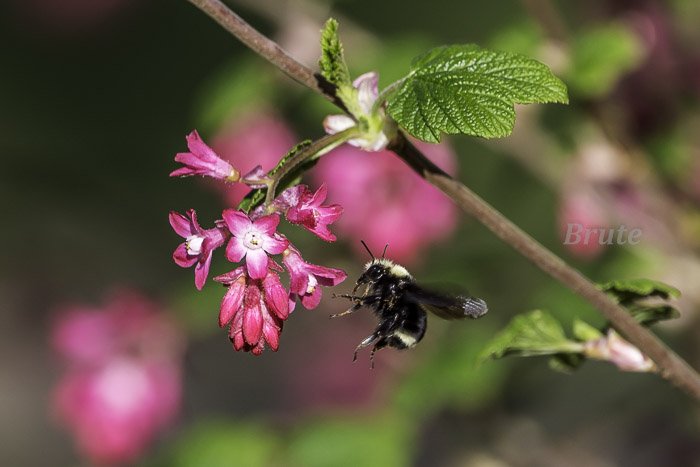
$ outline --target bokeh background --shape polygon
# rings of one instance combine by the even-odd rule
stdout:
[[[552,372],[544,359],[507,359],[476,366],[475,359],[488,340],[516,314],[541,307],[569,324],[576,316],[598,326],[604,322],[591,308],[423,186],[387,154],[369,155],[342,148],[327,157],[307,179],[314,188],[329,179],[330,200],[344,200],[346,217],[335,229],[340,241],[328,245],[287,224],[283,229],[310,261],[347,270],[350,279],[335,291],[346,292],[367,258],[357,246],[364,237],[376,251],[389,241],[388,256],[404,261],[423,282],[457,284],[488,300],[490,313],[477,322],[447,323],[432,319],[423,343],[411,352],[382,351],[371,371],[365,353],[353,364],[352,349],[374,326],[368,312],[331,322],[326,315],[343,310],[327,290],[321,306],[310,312],[299,307],[285,325],[280,351],[256,357],[234,351],[216,321],[222,286],[210,282],[201,293],[194,289],[191,271],[178,268],[170,257],[180,238],[168,227],[167,212],[195,208],[208,226],[239,195],[198,179],[170,180],[174,154],[185,149],[184,135],[196,127],[221,155],[242,164],[271,163],[296,141],[322,135],[321,119],[334,109],[260,60],[184,0],[6,0],[0,4],[0,210],[3,220],[0,232],[0,465],[87,465],[117,461],[149,466],[376,466],[619,466],[700,465],[700,412],[691,400],[653,375],[624,373],[605,363],[588,363],[571,376]],[[655,330],[695,367],[700,367],[698,315],[700,300],[700,6],[694,0],[565,2],[522,1],[474,2],[230,0],[229,5],[305,63],[313,66],[319,53],[318,32],[328,15],[338,18],[352,73],[379,70],[383,86],[404,74],[412,57],[438,44],[472,42],[531,55],[549,64],[570,88],[571,105],[522,107],[514,136],[494,142],[459,136],[427,152],[520,226],[597,281],[635,277],[657,278],[682,289],[682,317]],[[148,329],[123,347],[174,369],[164,386],[139,384],[160,402],[168,394],[180,402],[138,409],[135,421],[95,409],[81,429],[103,422],[124,432],[145,434],[102,456],[76,443],[57,407],[56,388],[78,369],[57,350],[56,329],[70,311],[88,310],[102,317],[126,289],[136,304],[176,328],[178,337],[147,327],[103,324],[80,327],[70,339],[81,353],[137,329]],[[560,235],[566,222],[642,228],[639,246],[564,248]],[[135,392],[128,379],[117,378],[116,396]],[[212,267],[215,274],[231,269],[219,254]],[[72,410],[90,410],[87,402]]]

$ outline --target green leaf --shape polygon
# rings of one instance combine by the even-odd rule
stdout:
[[[409,423],[399,418],[376,415],[362,418],[349,416],[324,419],[303,428],[291,441],[288,454],[284,458],[284,465],[311,467],[363,467],[367,466],[398,467],[410,464],[411,451],[405,447],[409,444]]]
[[[678,289],[662,282],[649,279],[638,278],[640,279],[627,279],[610,281],[599,285],[600,289],[608,293],[617,299],[623,305],[648,297],[659,297],[665,299],[680,297],[681,293]]]
[[[661,321],[679,318],[681,313],[674,307],[667,305],[650,306],[638,305],[634,305],[627,308],[638,323],[645,326],[649,326]]]
[[[246,213],[247,214],[261,204],[265,199],[265,189],[254,189],[249,192],[241,201],[238,206],[238,209]]]
[[[604,336],[601,331],[585,322],[578,319],[575,319],[573,323],[573,327],[572,331],[575,338],[583,342],[598,339]]]
[[[500,358],[507,355],[524,356],[549,355],[563,353],[576,353],[581,351],[581,344],[567,338],[559,322],[545,311],[536,310],[515,317],[504,330],[494,337],[481,354],[481,361],[491,358]]]
[[[571,374],[576,370],[586,361],[586,357],[578,353],[563,353],[553,356],[548,362],[550,369],[567,374]]]
[[[572,62],[568,74],[567,81],[575,92],[586,97],[599,97],[608,94],[623,75],[637,66],[643,57],[643,47],[638,38],[628,29],[620,25],[611,24],[588,31],[578,35],[572,46]]]
[[[387,111],[397,121],[399,125],[415,137],[428,142],[439,142],[442,132],[449,134],[461,133],[489,138],[506,136],[511,133],[515,120],[514,104],[554,102],[568,103],[566,87],[544,64],[518,54],[490,51],[474,45],[452,45],[433,49],[415,59],[407,77],[397,83],[397,89],[390,93],[387,102]]]
[[[282,157],[275,167],[269,172],[269,175],[274,176],[288,161],[311,145],[312,141],[307,139],[297,144],[290,149],[286,155]]]
[[[338,35],[338,21],[330,17],[326,22],[321,35],[321,56],[319,62],[320,71],[322,76],[330,82],[338,87],[351,86],[351,81],[349,72],[344,57],[343,47]]]

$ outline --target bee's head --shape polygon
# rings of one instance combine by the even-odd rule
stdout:
[[[389,273],[390,267],[385,260],[376,260],[376,259],[366,264],[364,271],[357,280],[357,284],[364,284],[373,283],[379,281]]]
[[[353,293],[360,285],[367,284],[373,284],[378,282],[387,277],[412,278],[408,272],[403,266],[396,264],[389,260],[383,258],[381,259],[374,259],[366,264],[364,272],[360,276],[357,281]]]

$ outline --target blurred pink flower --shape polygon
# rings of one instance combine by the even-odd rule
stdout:
[[[359,254],[365,254],[358,240],[364,240],[379,252],[388,243],[391,258],[406,263],[415,262],[427,246],[449,236],[456,227],[457,215],[455,206],[438,190],[423,180],[409,168],[394,154],[386,150],[369,153],[347,145],[343,145],[321,159],[311,174],[317,182],[327,184],[329,201],[343,205],[344,214],[337,223],[337,232],[351,238],[353,246]],[[450,147],[445,143],[438,145],[416,142],[417,146],[434,162],[449,173],[455,174],[457,166],[456,159]]]
[[[563,242],[566,238],[567,230],[572,226],[580,226],[584,229],[592,229],[587,242],[582,239],[573,243],[564,245],[570,253],[582,259],[593,259],[603,252],[606,246],[599,243],[600,232],[597,228],[606,228],[609,223],[608,214],[594,195],[586,191],[578,191],[566,192],[562,197],[559,213],[559,223]]]
[[[261,165],[265,173],[274,168],[277,163],[296,143],[296,137],[285,121],[272,113],[257,113],[249,115],[243,115],[223,127],[212,140],[212,147],[223,159],[227,160],[243,174],[247,173],[254,169],[257,165]],[[242,184],[223,185],[218,183],[216,186],[223,191],[228,205],[237,206],[243,197],[249,192],[250,188]]]
[[[59,422],[73,433],[78,449],[87,459],[96,464],[106,464],[130,462],[140,456],[160,431],[169,425],[179,410],[181,395],[181,367],[182,337],[173,325],[156,305],[135,293],[123,291],[113,296],[102,308],[77,306],[64,309],[59,315],[52,334],[52,345],[66,365],[66,371],[53,390],[52,407]]]

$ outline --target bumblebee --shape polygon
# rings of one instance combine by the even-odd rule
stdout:
[[[348,315],[364,307],[370,308],[380,321],[373,333],[365,338],[356,348],[353,357],[355,362],[359,350],[373,345],[370,355],[371,366],[374,367],[374,356],[377,350],[387,347],[405,349],[414,347],[424,336],[427,326],[427,311],[447,320],[482,317],[488,310],[486,303],[481,299],[465,295],[451,295],[426,289],[417,284],[412,275],[402,266],[384,258],[386,246],[381,258],[375,258],[365,243],[361,242],[373,259],[365,265],[364,271],[358,279],[351,294],[338,295],[354,302],[348,310],[331,316],[332,318]],[[360,296],[355,294],[362,286],[366,286]]]

